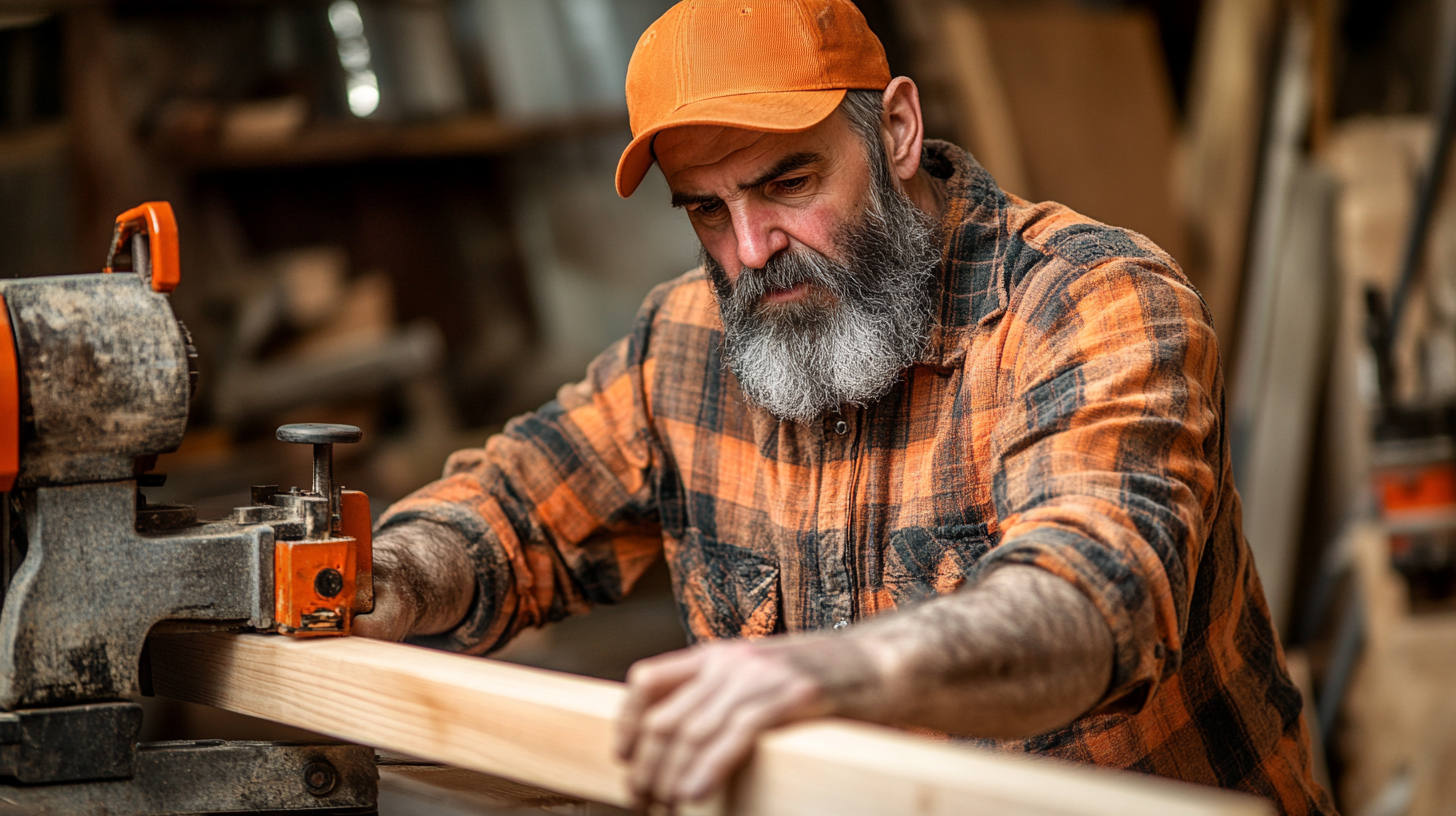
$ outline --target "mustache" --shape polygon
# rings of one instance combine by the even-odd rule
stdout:
[[[751,306],[772,292],[790,289],[803,284],[814,285],[836,296],[842,296],[843,267],[820,253],[806,249],[777,254],[761,268],[743,268],[735,281],[729,281],[724,269],[704,250],[700,250],[700,262],[704,265],[719,298],[739,306]]]

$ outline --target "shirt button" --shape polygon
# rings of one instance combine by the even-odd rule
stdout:
[[[835,630],[841,630],[849,625],[847,620],[843,619],[839,619],[833,624],[832,628]]]
[[[848,433],[849,427],[847,422],[843,420],[840,420],[835,423],[834,427],[835,433],[842,436]]]

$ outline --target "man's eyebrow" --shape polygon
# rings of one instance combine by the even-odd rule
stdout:
[[[823,155],[815,152],[801,152],[785,157],[753,180],[738,185],[740,190],[747,190],[761,186],[781,176],[822,160]],[[671,199],[671,205],[676,208],[705,204],[718,201],[719,197],[712,194],[673,192]]]
[[[823,158],[821,154],[814,152],[802,152],[793,154],[782,159],[769,169],[751,181],[739,185],[739,190],[747,190],[761,186],[781,176],[819,161]]]
[[[717,201],[718,196],[710,194],[700,194],[673,192],[671,199],[671,206],[675,208],[681,208],[693,205],[700,205]]]

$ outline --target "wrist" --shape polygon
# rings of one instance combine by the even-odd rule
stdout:
[[[879,644],[847,633],[804,636],[784,645],[791,648],[790,659],[801,672],[816,685],[817,714],[823,716],[839,716],[881,723],[890,723],[889,695]]]

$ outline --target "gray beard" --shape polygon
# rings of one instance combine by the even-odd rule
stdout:
[[[841,229],[834,242],[846,259],[843,264],[812,250],[780,253],[760,269],[745,269],[733,283],[705,250],[699,255],[714,289],[724,327],[726,360],[748,399],[781,419],[809,423],[827,411],[848,404],[867,405],[889,392],[903,371],[919,359],[925,349],[934,320],[935,273],[941,261],[935,221],[892,184],[886,167],[878,176],[860,220]],[[789,304],[763,303],[765,294],[809,283],[809,295]]]

